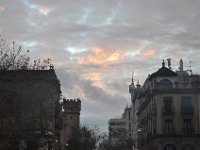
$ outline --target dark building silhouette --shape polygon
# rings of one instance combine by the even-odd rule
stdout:
[[[20,146],[29,149],[35,149],[36,146],[40,147],[41,146],[48,148],[53,148],[55,143],[54,142],[57,137],[57,133],[55,133],[59,131],[59,125],[58,116],[61,110],[61,107],[59,102],[60,98],[60,84],[58,80],[54,70],[26,70],[0,71],[0,150],[11,150],[18,149]]]

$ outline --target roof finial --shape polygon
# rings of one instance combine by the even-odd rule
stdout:
[[[136,86],[139,87],[141,86],[139,83],[139,79]]]
[[[163,58],[162,67],[165,67],[165,62]]]
[[[133,78],[134,72],[132,72],[132,84],[134,84]]]

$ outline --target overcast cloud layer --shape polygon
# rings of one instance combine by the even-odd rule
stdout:
[[[178,62],[181,57],[187,67],[191,61],[193,72],[196,73],[200,71],[199,63],[200,47],[200,0],[99,0],[0,0],[0,34],[9,41],[15,40],[18,44],[22,45],[24,49],[30,49],[32,58],[51,58],[56,68],[56,71],[61,82],[63,95],[67,98],[75,98],[80,97],[82,100],[81,122],[93,125],[97,125],[104,130],[107,128],[107,122],[109,118],[119,116],[123,111],[127,104],[130,104],[130,97],[128,91],[128,86],[131,81],[131,75],[134,70],[134,81],[140,80],[142,84],[147,75],[157,70],[161,65],[162,59],[172,58],[172,69],[178,69]]]

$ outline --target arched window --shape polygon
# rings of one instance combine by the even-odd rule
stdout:
[[[160,81],[160,88],[168,89],[169,88],[173,88],[173,85],[170,80],[166,79],[164,79]]]
[[[165,144],[164,150],[176,150],[175,146],[171,144],[167,144],[166,146]]]
[[[195,150],[194,146],[193,146],[189,144],[186,145],[185,144],[182,150]]]

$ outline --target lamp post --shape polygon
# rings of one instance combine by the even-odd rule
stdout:
[[[144,150],[147,150],[147,146],[146,139],[147,135],[146,134],[146,130],[143,128],[138,128],[138,132],[144,134]]]
[[[67,142],[66,144],[66,150],[68,150],[68,148],[69,144]]]

